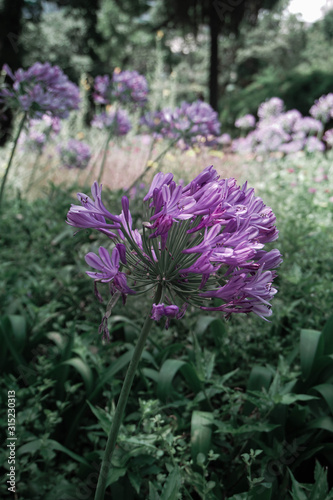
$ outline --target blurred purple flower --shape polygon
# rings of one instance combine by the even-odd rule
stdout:
[[[282,113],[284,109],[284,105],[283,100],[277,97],[272,97],[272,98],[264,102],[259,106],[258,111],[257,113],[260,120],[271,119],[269,118],[276,117]]]
[[[244,130],[248,130],[255,127],[256,121],[255,117],[254,116],[250,114],[247,114],[239,118],[235,121],[235,127]]]
[[[81,170],[86,168],[91,158],[91,151],[90,147],[87,143],[74,139],[69,139],[66,145],[59,147],[59,152],[62,164],[67,168],[70,169],[76,168]]]
[[[53,117],[67,118],[70,111],[78,109],[80,100],[79,92],[79,88],[71,82],[58,66],[52,66],[48,63],[41,63],[37,62],[27,70],[19,69],[13,74],[9,67],[5,64],[3,69],[13,81],[12,87],[6,85],[0,92],[0,102],[4,103],[9,108],[26,112],[30,118],[40,118],[46,113]]]
[[[321,96],[310,109],[310,114],[315,118],[325,124],[330,121],[333,116],[333,93],[329,93],[329,94]]]
[[[94,127],[101,129],[107,128],[112,132],[114,136],[121,136],[126,135],[130,131],[132,127],[128,114],[125,110],[121,109],[114,110],[110,108],[94,117],[91,124]]]

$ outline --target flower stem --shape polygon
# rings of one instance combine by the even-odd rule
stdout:
[[[103,500],[105,492],[108,475],[111,464],[112,453],[113,453],[115,447],[119,429],[121,425],[124,412],[135,375],[142,353],[152,325],[154,321],[150,319],[151,311],[149,311],[143,326],[133,353],[133,356],[130,362],[119,398],[113,419],[105,450],[100,472],[95,496],[95,500]],[[161,287],[159,284],[154,299],[154,303],[158,303],[161,296]]]
[[[2,182],[0,190],[0,207],[1,205],[4,191],[5,185],[8,175],[14,156],[18,141],[19,138],[23,128],[25,121],[27,117],[27,113],[24,113],[24,114],[20,123],[17,134],[15,138],[13,146],[9,160],[7,166]]]

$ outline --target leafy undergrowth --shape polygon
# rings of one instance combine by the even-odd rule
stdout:
[[[257,190],[276,213],[280,236],[273,246],[279,248],[284,258],[277,282],[279,293],[273,301],[274,314],[270,323],[255,317],[234,316],[227,322],[219,316],[191,309],[181,321],[172,321],[169,330],[164,330],[162,322],[154,326],[135,380],[114,457],[106,498],[162,500],[182,499],[233,500],[328,499],[333,485],[333,319],[330,315],[332,307],[333,248],[332,233],[332,174],[329,159],[320,156],[298,157],[251,163],[245,166]],[[96,251],[103,240],[91,231],[80,231],[76,234],[64,223],[74,190],[50,186],[45,196],[32,202],[16,199],[5,205],[0,219],[1,343],[0,365],[6,388],[1,390],[2,408],[6,407],[7,389],[16,392],[16,474],[17,496],[20,500],[93,499],[102,454],[115,406],[138,332],[148,309],[147,299],[129,298],[126,307],[118,303],[110,320],[111,343],[104,346],[97,332],[106,304],[100,304],[94,296],[92,283],[85,275],[84,255],[89,251]],[[111,210],[120,211],[120,192],[107,192],[105,203]],[[0,463],[8,470],[8,451],[4,446],[0,455]],[[133,199],[133,213],[140,217],[140,199]],[[1,483],[1,498],[11,498],[5,483]],[[7,428],[7,413],[1,413],[2,427]],[[317,172],[325,171],[319,182]]]

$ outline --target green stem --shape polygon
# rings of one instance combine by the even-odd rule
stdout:
[[[95,500],[103,500],[105,492],[108,475],[111,463],[112,454],[114,450],[119,430],[121,425],[124,412],[132,385],[137,368],[152,325],[155,322],[150,318],[151,312],[150,310],[143,326],[133,353],[133,356],[130,362],[119,398],[113,419],[105,450],[100,472],[95,496]],[[161,287],[159,284],[154,299],[154,303],[158,303],[161,296]]]
[[[27,113],[25,112],[20,123],[17,134],[15,138],[13,146],[7,167],[2,182],[0,190],[0,207],[1,205],[4,191],[5,185],[8,175],[14,156],[18,141],[19,138],[23,128],[25,121],[27,117]]]

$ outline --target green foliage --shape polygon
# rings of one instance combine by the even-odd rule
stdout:
[[[271,324],[254,317],[232,317],[227,323],[218,315],[189,310],[182,321],[172,320],[167,332],[160,323],[154,326],[141,360],[120,433],[109,479],[108,494],[120,500],[198,498],[208,500],[279,500],[283,498],[330,498],[332,485],[333,447],[333,320],[329,306],[332,302],[332,225],[331,183],[331,157],[298,155],[293,158],[269,158],[265,161],[246,164],[247,176],[252,177],[258,192],[275,210],[280,236],[277,244],[285,259],[277,274],[279,291],[274,301],[274,313]],[[16,391],[17,411],[17,482],[22,500],[93,498],[101,458],[126,370],[147,304],[144,299],[129,297],[127,307],[117,304],[109,321],[112,342],[105,346],[96,332],[105,309],[94,297],[92,284],[85,276],[84,254],[101,246],[102,238],[90,231],[73,232],[64,222],[74,189],[50,187],[43,197],[31,202],[21,199],[7,203],[0,221],[1,264],[0,364],[5,387]],[[117,213],[121,193],[106,193],[105,204]],[[0,455],[0,465],[8,469],[7,452],[4,448]],[[140,218],[140,201],[134,199],[133,217]],[[327,176],[320,182],[314,181],[319,171]],[[3,387],[0,396],[4,404],[8,395]],[[1,485],[1,497],[6,498],[6,485]],[[7,415],[1,412],[1,422],[4,429]],[[316,194],[308,191],[315,184]]]

